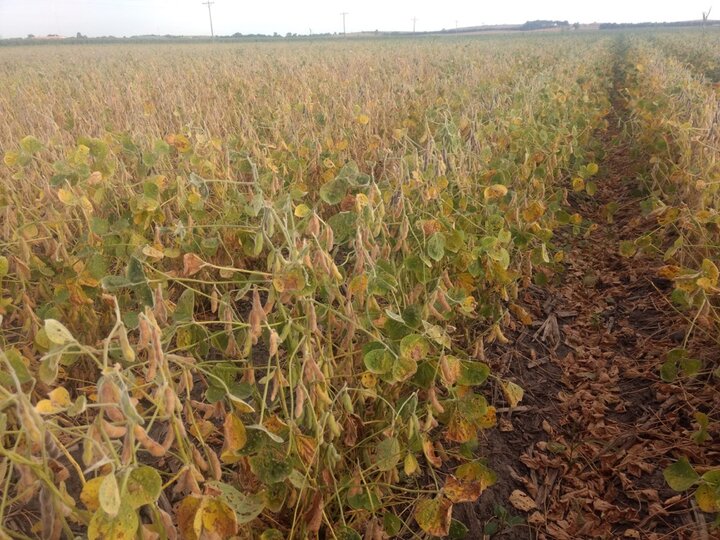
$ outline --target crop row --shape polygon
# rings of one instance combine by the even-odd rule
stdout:
[[[703,334],[716,344],[720,320],[720,297],[718,261],[720,257],[720,104],[716,89],[708,84],[702,73],[646,40],[636,39],[628,55],[627,92],[630,131],[640,153],[648,164],[641,177],[648,197],[643,204],[647,216],[655,222],[655,228],[635,241],[624,241],[620,251],[628,257],[644,251],[661,253],[666,264],[659,269],[660,276],[673,280],[675,287],[671,296],[673,304],[687,313],[689,324],[682,347],[669,351],[659,374],[665,382],[696,380],[699,384],[716,385],[720,372],[716,358],[703,362],[697,358],[705,351],[689,350],[687,344],[692,334]],[[704,512],[718,512],[720,508],[720,469],[710,469],[700,476],[683,457],[665,471],[666,478],[673,489],[681,491],[694,487],[697,504]],[[694,416],[700,428],[694,442],[701,446],[708,440],[706,432],[713,410],[712,403],[703,403]]]
[[[554,231],[563,225],[580,232],[584,220],[564,210],[568,177],[581,178],[592,192],[594,131],[605,124],[612,62],[606,41],[548,37],[540,53],[528,43],[464,42],[420,47],[336,45],[289,51],[272,46],[207,52],[158,50],[113,56],[78,78],[64,74],[57,63],[3,61],[5,130],[20,142],[5,152],[0,186],[2,315],[0,516],[10,531],[41,531],[45,538],[86,528],[89,538],[127,538],[141,526],[147,538],[173,537],[176,523],[182,538],[227,538],[253,521],[266,539],[309,536],[323,528],[339,539],[404,534],[418,527],[436,536],[462,535],[463,525],[450,519],[453,503],[476,500],[495,480],[494,473],[475,455],[478,433],[495,425],[495,411],[481,388],[492,380],[512,408],[523,398],[521,387],[492,375],[484,359],[485,344],[504,340],[507,324],[529,324],[530,316],[517,301],[519,285],[551,274],[563,257],[553,242]],[[103,56],[103,48],[76,49],[78,57]],[[81,60],[61,66],[73,75]]]

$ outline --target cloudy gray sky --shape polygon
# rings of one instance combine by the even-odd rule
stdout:
[[[520,23],[535,19],[557,19],[571,22],[626,22],[683,20],[701,18],[701,13],[713,4],[713,0],[592,0],[425,0],[214,0],[213,13],[215,34],[250,33],[281,33],[334,32],[342,30],[341,12],[347,11],[347,31],[372,30],[412,30],[412,18],[417,16],[417,31],[448,28],[481,24]],[[200,35],[209,33],[207,7],[201,4],[201,0],[0,0],[0,37],[23,37],[30,33],[38,35],[50,34],[73,35],[78,32],[91,36],[109,35],[170,34]]]

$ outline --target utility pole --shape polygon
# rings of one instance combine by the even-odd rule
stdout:
[[[202,2],[203,5],[207,5],[208,9],[210,26],[211,32],[211,38],[214,39],[214,33],[213,26],[211,9],[211,5],[215,3],[216,2],[212,1],[209,0],[205,2]]]
[[[458,20],[455,20],[455,28],[457,32],[458,29]]]
[[[702,14],[703,18],[703,22],[702,24],[703,28],[705,28],[707,21],[708,23],[709,17],[712,9],[712,5],[708,10],[707,12],[703,12]]]
[[[347,34],[346,33],[346,15],[350,14],[347,12],[342,12],[341,15],[343,19],[343,35]]]
[[[412,19],[413,25],[413,33],[415,33],[416,29],[416,25],[417,17],[413,17]]]

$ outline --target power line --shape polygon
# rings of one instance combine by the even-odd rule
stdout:
[[[211,38],[214,39],[214,34],[212,18],[211,7],[215,2],[209,0],[205,2],[202,2],[203,5],[207,5],[208,9],[210,26],[211,34]]]

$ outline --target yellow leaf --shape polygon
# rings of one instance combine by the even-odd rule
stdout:
[[[704,259],[701,268],[703,273],[713,287],[717,286],[720,275],[720,271],[717,267],[712,261],[708,259]]]
[[[43,399],[38,402],[35,406],[35,410],[42,415],[51,414],[55,414],[61,411],[63,409],[52,403],[51,399]]]
[[[150,258],[159,260],[165,257],[163,251],[157,249],[149,245],[145,245],[142,249],[142,253],[146,256]]]
[[[294,211],[294,215],[299,218],[304,218],[309,215],[312,211],[307,205],[303,204],[299,204],[295,209]]]
[[[196,496],[190,495],[181,501],[176,512],[176,518],[179,531],[181,538],[188,540],[197,540],[199,532],[195,527],[196,516],[198,515],[203,499]],[[201,529],[201,521],[198,528]]]
[[[696,491],[695,496],[698,506],[703,512],[714,513],[720,511],[720,496],[716,490],[711,486],[707,484],[701,484]]]
[[[697,286],[706,292],[714,291],[714,287],[710,279],[706,277],[702,277],[696,280],[696,282]]]
[[[417,503],[414,514],[414,518],[422,530],[434,536],[441,537],[448,536],[450,527],[452,510],[453,505],[451,501],[441,496],[434,499],[422,499]]]
[[[536,221],[544,215],[546,209],[543,203],[539,201],[533,201],[528,207],[523,210],[523,217],[526,222],[531,223]]]
[[[456,476],[449,476],[443,489],[443,493],[454,503],[465,502],[475,502],[486,488],[493,485],[496,481],[496,477],[495,473],[481,462],[476,461],[459,466],[456,472]]]
[[[487,200],[491,200],[500,198],[505,196],[508,191],[507,187],[501,184],[495,184],[484,189],[484,198]]]
[[[520,386],[510,381],[501,381],[501,386],[505,397],[511,407],[516,407],[519,402],[523,399],[524,391]]]
[[[459,412],[455,411],[452,415],[448,423],[448,427],[445,433],[447,439],[454,442],[461,443],[465,443],[470,441],[476,437],[477,429],[475,425]]]
[[[84,485],[80,495],[80,499],[85,506],[89,511],[94,512],[100,507],[99,500],[99,492],[100,486],[104,480],[104,476],[100,476],[89,480]]]
[[[573,177],[572,183],[573,191],[578,192],[583,191],[585,188],[585,183],[584,179],[579,177],[575,177],[574,179]]]
[[[205,501],[202,507],[202,532],[199,537],[203,538],[220,540],[232,537],[236,534],[238,527],[237,518],[235,512],[227,505],[219,499],[213,498]]]
[[[69,392],[63,387],[59,387],[49,392],[48,396],[54,405],[61,407],[66,407],[70,406],[72,402]]]
[[[406,475],[410,476],[414,474],[418,471],[419,467],[418,461],[412,453],[408,453],[404,460],[404,471]]]
[[[5,153],[3,161],[4,161],[5,166],[6,165],[10,167],[14,166],[17,162],[19,158],[19,153],[14,151],[13,151]]]
[[[485,429],[489,429],[493,427],[497,424],[497,412],[495,406],[488,406],[484,415],[483,415],[478,423],[478,427]]]
[[[75,341],[72,335],[68,329],[58,321],[54,319],[46,319],[44,323],[44,329],[49,341],[57,345],[63,345],[67,343]]]
[[[61,187],[58,191],[58,197],[60,201],[67,205],[74,203],[76,199],[75,195],[69,190]]]
[[[359,124],[363,125],[367,125],[369,123],[370,119],[368,115],[364,114],[361,114],[356,117],[356,120]]]
[[[361,375],[361,384],[366,388],[374,388],[377,384],[377,376],[370,372],[366,372]]]

